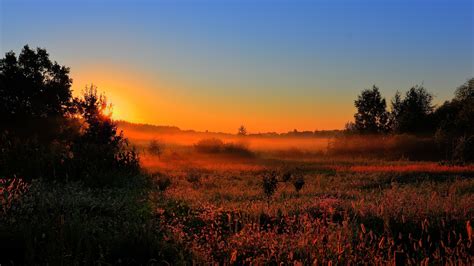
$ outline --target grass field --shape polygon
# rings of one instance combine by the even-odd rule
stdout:
[[[0,265],[35,264],[71,265],[92,264],[143,265],[176,265],[211,264],[256,265],[265,264],[342,265],[365,264],[470,265],[474,264],[474,251],[472,226],[474,215],[474,165],[449,166],[433,162],[393,161],[355,157],[333,157],[320,152],[279,152],[225,153],[202,153],[190,146],[167,146],[159,155],[150,155],[145,146],[139,147],[143,173],[108,188],[90,188],[79,182],[55,182],[39,179],[26,183],[17,178],[0,182]]]
[[[195,262],[237,264],[281,262],[303,264],[351,264],[355,263],[384,264],[396,262],[411,264],[472,264],[474,252],[472,226],[474,214],[474,168],[470,166],[444,166],[428,162],[388,161],[318,157],[301,159],[255,158],[231,159],[221,155],[194,155],[192,162],[177,156],[173,159],[160,157],[142,156],[142,163],[153,175],[157,187],[151,198],[156,214],[177,241],[193,253]],[[276,190],[272,193],[264,194],[264,177],[277,179]],[[300,191],[296,191],[297,182],[302,187]]]

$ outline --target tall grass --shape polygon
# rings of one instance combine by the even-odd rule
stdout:
[[[2,181],[0,188],[3,213],[0,217],[0,264],[22,265],[49,264],[55,265],[102,264],[123,264],[174,263],[185,262],[189,257],[180,246],[173,241],[173,237],[164,232],[164,226],[147,203],[149,189],[145,177],[141,176],[129,181],[128,186],[108,188],[89,188],[78,182],[59,183],[34,180],[30,183],[25,183],[18,179]]]

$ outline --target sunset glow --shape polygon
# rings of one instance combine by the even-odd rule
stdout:
[[[389,1],[385,3],[373,1],[302,1],[297,5],[292,5],[292,1],[279,1],[275,3],[264,1],[238,1],[225,4],[218,1],[185,1],[188,5],[180,5],[172,1],[82,1],[78,2],[9,0],[2,2],[2,34],[1,53],[14,49],[26,43],[33,46],[48,47],[54,58],[71,67],[74,91],[78,93],[88,84],[94,83],[106,94],[115,107],[114,118],[143,123],[178,126],[187,129],[234,132],[239,125],[245,124],[250,132],[286,132],[292,130],[341,129],[354,115],[353,100],[360,90],[377,84],[386,95],[393,95],[396,90],[404,90],[421,82],[435,93],[435,102],[440,103],[452,96],[446,89],[453,87],[472,73],[472,1]]]

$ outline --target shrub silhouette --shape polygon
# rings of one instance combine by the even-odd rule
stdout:
[[[278,184],[277,175],[278,174],[274,171],[269,171],[263,175],[262,185],[263,191],[267,198],[269,200],[272,195],[276,192]]]
[[[156,181],[156,185],[157,185],[159,191],[163,192],[171,185],[171,181],[169,177],[164,176],[160,176]]]
[[[238,131],[237,135],[242,136],[246,136],[247,134],[247,129],[242,125],[241,125],[238,130]]]
[[[197,151],[202,153],[217,154],[224,154],[237,156],[244,157],[253,157],[254,153],[248,149],[248,147],[242,143],[234,143],[230,142],[225,144],[222,140],[215,138],[206,138],[208,139],[203,139],[198,142],[194,146]]]
[[[304,177],[302,175],[298,175],[293,181],[293,184],[297,193],[302,189],[305,184]]]
[[[123,132],[117,133],[117,125],[111,120],[110,115],[105,113],[108,107],[107,101],[105,96],[97,93],[97,88],[92,85],[86,88],[82,99],[75,99],[78,112],[83,118],[82,131],[84,132],[74,141],[73,150],[74,157],[70,162],[73,166],[77,178],[83,179],[88,183],[92,184],[103,185],[114,182],[119,173],[126,175],[134,175],[139,173],[139,165],[138,154],[133,148],[129,148],[129,143],[123,136]]]
[[[218,153],[223,151],[224,149],[224,144],[222,140],[215,138],[210,138],[206,139],[203,139],[199,141],[199,142],[195,144],[195,149],[200,152],[205,153]]]
[[[291,171],[290,170],[286,170],[286,172],[285,170],[281,176],[281,181],[283,182],[287,182],[291,179],[293,175]]]
[[[147,149],[149,154],[154,155],[160,157],[161,157],[162,151],[163,153],[163,148],[161,143],[160,143],[156,140],[151,140],[149,144]]]

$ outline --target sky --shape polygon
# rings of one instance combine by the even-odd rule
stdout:
[[[275,0],[223,0],[219,1],[191,0],[148,1],[140,0],[61,0],[0,0],[0,52],[14,51],[18,53],[24,45],[46,48],[52,59],[71,68],[74,94],[78,96],[87,84],[95,84],[100,92],[104,92],[114,107],[114,118],[143,123],[178,126],[183,129],[205,130],[235,133],[242,123],[251,132],[284,132],[295,129],[304,130],[340,129],[354,117],[354,101],[361,90],[377,85],[388,102],[397,90],[404,91],[417,84],[422,84],[435,95],[435,103],[439,104],[453,97],[454,89],[474,75],[474,0],[327,0],[323,1]]]

